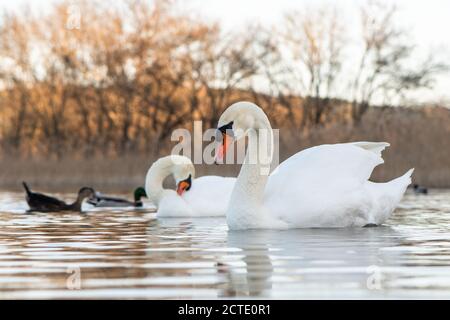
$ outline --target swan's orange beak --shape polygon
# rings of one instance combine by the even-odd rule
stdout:
[[[177,192],[177,194],[181,196],[185,191],[187,188],[188,190],[189,185],[186,181],[182,181],[178,183]]]
[[[222,142],[219,146],[216,154],[215,161],[216,164],[223,163],[226,155],[226,153],[232,141],[231,137],[228,135],[224,133],[222,133]]]
[[[180,196],[186,191],[190,189],[191,187],[192,179],[191,181],[191,176],[189,175],[190,176],[186,179],[179,182],[177,186],[177,194]]]

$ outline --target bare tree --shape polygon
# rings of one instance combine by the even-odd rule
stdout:
[[[446,67],[442,64],[434,61],[432,56],[424,62],[415,63],[411,67],[408,63],[414,52],[414,47],[408,39],[408,33],[396,25],[398,9],[394,4],[387,4],[376,1],[371,1],[360,8],[363,49],[359,60],[358,67],[351,86],[352,118],[358,124],[370,105],[378,101],[391,105],[403,97],[405,92],[422,88],[428,88],[432,85],[432,81],[437,73],[444,71]]]
[[[340,78],[345,40],[345,28],[338,16],[337,10],[323,8],[315,9],[309,8],[301,12],[292,12],[285,15],[285,27],[281,32],[281,40],[286,43],[291,63],[292,86],[291,93],[305,97],[303,108],[303,125],[312,124],[316,125],[322,123],[324,113],[329,106],[328,101],[338,93],[337,82]]]
[[[251,99],[263,107],[277,126],[291,126],[296,134],[346,118],[359,122],[370,105],[380,101],[384,105],[407,96],[409,92],[433,86],[434,75],[444,69],[431,58],[424,63],[412,66],[408,61],[412,57],[413,49],[404,32],[395,25],[395,7],[371,4],[361,10],[362,24],[361,53],[351,51],[352,57],[348,59],[352,43],[345,36],[348,30],[336,9],[310,8],[303,12],[290,12],[281,27],[246,26],[245,31],[224,33],[219,24],[206,22],[178,10],[176,1],[123,0],[112,6],[101,1],[76,1],[82,17],[80,28],[68,28],[67,23],[73,10],[71,1],[56,2],[45,14],[34,15],[27,11],[3,16],[0,25],[0,144],[6,150],[25,155],[36,154],[61,158],[70,152],[85,157],[100,155],[125,155],[129,153],[161,153],[170,147],[169,137],[176,127],[189,127],[194,119],[204,120],[207,126],[214,127],[223,109],[237,100]],[[353,108],[345,114],[335,106],[339,99],[349,101]]]

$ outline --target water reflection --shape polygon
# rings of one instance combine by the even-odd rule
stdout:
[[[358,229],[305,229],[282,231],[228,231],[224,218],[200,219],[156,219],[152,208],[141,210],[88,210],[87,214],[70,213],[58,214],[26,214],[22,194],[0,194],[0,298],[147,298],[151,299],[196,298],[388,298],[450,298],[450,192],[436,192],[427,197],[407,196],[391,221],[385,227]],[[78,267],[80,271],[80,289],[71,290],[67,283]]]
[[[236,249],[240,259],[237,263],[232,261],[228,263],[219,263],[217,267],[219,272],[223,273],[226,278],[225,284],[218,296],[229,297],[238,296],[255,297],[268,295],[268,293],[272,287],[271,279],[273,272],[273,267],[269,252],[268,237],[270,232],[255,230],[249,231],[229,231],[227,234],[227,247],[231,249]]]
[[[272,282],[277,282],[276,287],[281,286],[286,289],[293,290],[307,290],[310,282],[322,286],[329,284],[336,286],[349,286],[364,288],[367,284],[369,266],[385,266],[396,260],[399,253],[394,251],[387,254],[379,249],[393,247],[400,243],[400,236],[398,232],[389,227],[352,229],[345,230],[339,229],[305,229],[280,231],[266,231],[262,230],[244,231],[229,231],[227,247],[239,249],[240,261],[246,265],[239,269],[238,264],[221,265],[221,270],[227,272],[227,285],[223,291],[223,296],[271,296]],[[274,264],[276,271],[274,275]]]

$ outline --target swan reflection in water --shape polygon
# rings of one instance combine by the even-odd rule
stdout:
[[[225,282],[219,295],[223,297],[238,296],[249,296],[251,297],[265,295],[272,289],[272,284],[271,279],[273,272],[273,268],[272,261],[269,254],[269,247],[266,242],[268,233],[267,231],[259,231],[253,230],[251,231],[228,231],[227,247],[232,248],[238,248],[237,254],[241,261],[231,262],[230,264],[219,262],[217,266],[218,272],[224,274],[225,278]],[[232,267],[232,264],[237,266]]]
[[[379,250],[383,248],[397,246],[400,242],[400,235],[393,229],[389,227],[378,227],[376,228],[329,229],[302,229],[282,231],[260,230],[234,231],[228,231],[227,240],[227,247],[237,249],[227,260],[218,264],[218,272],[225,274],[226,281],[219,295],[224,297],[237,296],[262,297],[274,297],[273,292],[291,291],[294,297],[296,292],[303,291],[303,298],[308,298],[308,287],[312,290],[326,290],[330,285],[338,287],[346,286],[361,290],[369,291],[367,283],[369,272],[395,262],[398,257],[398,252]],[[379,280],[386,281],[387,277]]]

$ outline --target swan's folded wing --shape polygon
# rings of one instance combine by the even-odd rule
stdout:
[[[379,156],[381,156],[382,150],[383,152],[385,148],[390,146],[390,144],[386,142],[373,142],[361,141],[359,142],[353,142],[348,144],[350,144],[364,149],[368,151],[370,151],[378,155]]]
[[[279,194],[283,192],[300,194],[306,191],[310,194],[312,190],[319,192],[325,189],[341,189],[352,188],[368,180],[374,168],[378,165],[384,162],[379,153],[351,144],[333,144],[331,145],[322,145],[304,150],[292,156],[278,166],[270,176],[265,192],[266,200],[273,194]]]
[[[365,199],[361,198],[361,193],[374,168],[379,164],[383,163],[381,156],[375,152],[350,144],[335,144],[333,145],[322,145],[307,149],[294,155],[279,166],[269,178],[265,191],[264,204],[278,218],[292,225],[305,226],[341,226],[362,223],[361,221],[356,221],[355,217],[359,217],[363,212],[360,207],[369,205]]]

